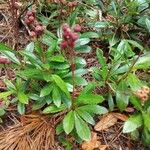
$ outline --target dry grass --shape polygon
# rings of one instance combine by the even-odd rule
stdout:
[[[26,115],[21,118],[21,121],[13,121],[16,123],[7,129],[1,132],[0,133],[0,150],[51,150],[55,149],[56,150],[55,145],[56,145],[55,142],[54,135],[55,137],[55,132],[51,122],[50,121],[49,122],[47,117],[39,115]]]

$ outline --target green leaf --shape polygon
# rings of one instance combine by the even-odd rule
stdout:
[[[70,98],[70,94],[68,90],[65,82],[57,75],[52,75],[53,80],[54,80],[57,85],[68,97],[69,98]]]
[[[134,131],[142,125],[142,115],[140,114],[135,114],[137,115],[132,115],[125,123],[123,127],[123,133],[127,133],[132,132]]]
[[[100,103],[104,101],[104,98],[102,96],[94,94],[79,94],[81,95],[77,98],[76,102],[78,105],[83,104],[96,104]]]
[[[90,41],[90,39],[88,38],[81,38],[77,40],[76,43],[76,47],[83,45],[85,45],[89,43]]]
[[[65,58],[61,55],[55,55],[57,56],[52,56],[50,59],[50,61],[57,62],[64,62],[65,60]]]
[[[110,93],[108,96],[108,103],[110,111],[113,111],[114,109],[114,104],[115,106],[112,95]]]
[[[24,104],[28,104],[28,97],[25,93],[21,92],[18,92],[17,96],[18,96],[19,101]]]
[[[148,31],[150,32],[150,21],[147,17],[145,21]]]
[[[81,57],[75,57],[76,68],[86,67],[84,66],[86,66],[86,62],[85,59],[84,59]]]
[[[108,25],[108,22],[95,22],[94,27],[97,28],[104,28],[108,27],[109,23]]]
[[[79,8],[80,7],[76,7],[76,8],[70,15],[67,20],[68,24],[71,26],[73,26],[75,23],[76,18],[78,14]]]
[[[127,42],[131,44],[135,47],[140,48],[138,49],[143,50],[145,48],[138,43],[138,42],[131,40],[126,40]]]
[[[4,82],[9,90],[14,90],[15,92],[16,88],[12,83],[10,80],[6,79],[5,78]]]
[[[62,105],[58,108],[57,106],[53,105],[46,107],[43,111],[44,114],[55,113],[62,111],[67,108],[66,107],[65,105]]]
[[[139,100],[140,99],[134,96],[131,96],[130,98],[130,102],[133,104],[136,109],[142,111],[142,108],[141,101]]]
[[[124,92],[116,91],[116,101],[117,105],[121,111],[125,110],[125,109],[127,106],[129,102],[129,95],[122,93]]]
[[[56,86],[55,85],[52,92],[52,96],[54,104],[58,107],[60,107],[61,103],[61,97],[60,92]]]
[[[31,54],[34,50],[34,42],[31,42],[26,46],[25,51],[31,52]]]
[[[142,55],[137,61],[134,66],[134,69],[146,69],[150,68],[150,53],[146,53]]]
[[[84,33],[79,37],[84,38],[99,38],[99,34],[95,32],[86,32]]]
[[[87,53],[91,52],[92,48],[90,46],[86,45],[83,45],[79,46],[75,46],[75,50],[78,52],[83,53]]]
[[[25,105],[22,103],[18,102],[17,109],[18,111],[22,116],[25,112]]]
[[[9,96],[13,93],[12,91],[9,91],[5,92],[1,92],[0,95],[0,99],[5,98]]]
[[[61,134],[64,130],[63,127],[63,123],[62,122],[60,123],[56,126],[56,135],[57,135]]]
[[[74,76],[79,76],[80,77],[86,74],[87,73],[88,73],[86,69],[78,69],[76,70],[75,70],[74,74],[76,75]],[[65,78],[68,77],[72,77],[72,73],[70,72],[64,76]]]
[[[0,43],[0,52],[7,51],[12,51],[14,50],[3,43]]]
[[[103,55],[103,51],[101,49],[97,49],[96,52],[97,57],[102,69],[102,76],[104,80],[106,79],[108,72],[108,67],[106,61],[106,59]]]
[[[91,137],[90,129],[89,128],[86,123],[82,120],[78,114],[74,112],[75,120],[75,125],[76,131],[80,138],[86,141],[89,141]]]
[[[20,53],[24,56],[25,56],[30,60],[32,64],[37,65],[35,66],[40,65],[41,67],[42,63],[41,60],[35,56],[32,52],[26,51],[21,51]]]
[[[127,78],[127,83],[131,88],[133,91],[136,91],[142,87],[143,85],[136,75],[134,74],[132,74],[130,73]]]
[[[92,116],[87,112],[81,109],[76,109],[76,111],[81,118],[88,123],[92,125],[96,124],[95,123],[95,122]]]
[[[18,58],[17,60],[17,58],[13,52],[7,51],[2,51],[3,54],[7,57],[13,62],[19,65],[20,65],[20,62]]]
[[[86,105],[84,106],[78,107],[78,111],[79,110],[85,111],[91,114],[104,114],[108,112],[108,110],[104,107],[97,105]]]
[[[142,135],[142,140],[145,146],[150,147],[150,143],[149,145],[150,141],[150,131],[146,128],[144,128]]]
[[[144,127],[146,127],[150,132],[150,113],[148,112],[143,112],[142,114],[144,122]]]
[[[49,84],[47,85],[42,89],[40,93],[40,97],[43,97],[49,95],[51,93],[53,86],[52,84]]]
[[[75,124],[74,117],[74,113],[75,112],[71,111],[69,113],[68,112],[66,116],[65,114],[65,118],[63,120],[63,127],[64,131],[68,134],[74,129],[74,122]]]
[[[84,88],[81,92],[81,94],[85,94],[92,93],[92,92],[96,86],[96,83],[92,82],[94,83],[90,82],[92,83],[87,83],[89,84],[85,87]]]
[[[46,101],[45,99],[39,99],[38,101],[34,102],[32,106],[32,110],[38,110],[45,106],[47,102]]]
[[[6,113],[4,109],[2,108],[0,108],[0,116],[2,116]]]

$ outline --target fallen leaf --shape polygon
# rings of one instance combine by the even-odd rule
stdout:
[[[94,150],[96,148],[100,148],[101,147],[101,143],[99,140],[98,142],[97,133],[93,132],[91,132],[91,140],[89,141],[83,142],[81,146],[82,150]],[[105,149],[101,149],[99,150],[103,150]]]
[[[107,130],[107,129],[116,124],[118,119],[111,113],[107,113],[109,114],[104,115],[99,122],[95,125],[94,129],[97,131]]]
[[[115,117],[120,120],[123,121],[125,121],[129,118],[125,115],[120,113],[112,113],[114,116]]]
[[[106,145],[100,145],[99,150],[104,150],[109,146]]]

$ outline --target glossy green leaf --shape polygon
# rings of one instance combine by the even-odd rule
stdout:
[[[145,21],[148,31],[150,32],[150,21],[147,17]]]
[[[18,111],[22,116],[25,112],[25,105],[22,103],[18,102],[17,109]]]
[[[91,137],[91,133],[89,128],[87,124],[83,121],[77,113],[74,113],[75,119],[75,125],[76,131],[80,138],[86,141],[89,141]]]
[[[94,94],[79,94],[81,95],[77,98],[76,102],[78,105],[83,104],[92,104],[90,105],[95,104],[96,104],[100,103],[104,101],[104,98],[102,96]]]
[[[19,101],[24,104],[28,104],[28,100],[29,100],[27,95],[23,92],[18,92],[17,96],[18,96]]]
[[[0,99],[5,98],[9,96],[13,93],[12,91],[9,91],[5,92],[1,92],[0,95]]]
[[[144,127],[146,127],[150,132],[150,113],[148,112],[143,112],[142,114],[144,122]]]
[[[58,107],[60,107],[61,103],[61,97],[60,92],[57,87],[54,86],[53,90],[52,91],[52,97],[54,104]]]
[[[65,60],[65,58],[64,57],[60,55],[55,55],[57,56],[52,56],[50,59],[50,61],[57,62],[64,62]]]
[[[92,48],[90,46],[86,45],[80,45],[82,46],[77,45],[75,48],[76,51],[82,53],[87,53],[91,52]]]
[[[99,34],[95,32],[86,32],[82,34],[81,37],[82,38],[99,38]]]
[[[55,113],[62,111],[67,108],[66,107],[65,105],[62,105],[58,108],[57,106],[53,105],[46,107],[43,111],[44,114]]]
[[[71,111],[70,112],[66,114],[64,119],[63,120],[63,127],[64,131],[68,134],[74,129],[74,122],[75,124],[74,117],[74,113],[75,112]]]
[[[70,94],[68,90],[65,82],[57,75],[52,75],[52,77],[56,84],[68,97],[69,98],[70,98]]]
[[[80,110],[85,111],[91,114],[104,114],[108,112],[108,110],[104,107],[97,105],[84,105],[86,106],[81,106],[77,108]]]
[[[49,95],[51,93],[53,86],[52,84],[49,84],[47,85],[42,89],[40,93],[40,97],[43,97]]]
[[[2,108],[0,108],[0,116],[2,116],[6,113],[4,109]]]
[[[140,114],[135,114],[137,115],[132,115],[125,123],[123,127],[123,133],[127,133],[135,131],[135,130],[141,126],[143,122],[142,121],[142,115]]]
[[[86,122],[92,125],[96,124],[95,123],[95,122],[92,116],[87,112],[81,109],[76,109],[76,111],[81,118]]]

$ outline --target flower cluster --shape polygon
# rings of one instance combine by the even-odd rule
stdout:
[[[142,88],[136,91],[135,95],[141,99],[143,103],[144,102],[148,100],[148,97],[150,93],[150,88],[146,86],[143,86]]]
[[[25,22],[29,27],[30,25],[31,31],[30,32],[30,36],[33,38],[38,37],[42,35],[44,31],[44,26],[37,21],[36,18],[36,13],[33,11],[28,11],[26,14],[25,18]]]
[[[76,2],[78,1],[71,1],[73,2],[68,2],[68,4],[67,5],[72,8],[76,7],[78,3]]]
[[[0,57],[0,64],[10,64],[11,62],[8,58],[1,56]]]
[[[78,38],[78,34],[77,33],[81,31],[81,26],[80,25],[76,25],[72,28],[70,28],[68,24],[64,24],[62,28],[63,30],[63,41],[62,41],[60,46],[61,46],[62,49],[71,48],[73,49],[75,45],[75,43]]]

